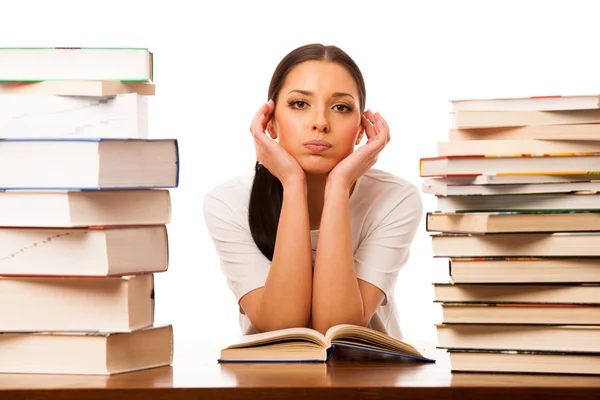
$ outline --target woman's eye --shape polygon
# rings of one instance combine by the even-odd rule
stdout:
[[[334,109],[339,112],[350,112],[353,110],[350,107],[342,104],[339,104],[334,106]]]
[[[307,103],[303,101],[293,101],[289,103],[289,104],[292,108],[301,109],[305,108],[307,105]]]

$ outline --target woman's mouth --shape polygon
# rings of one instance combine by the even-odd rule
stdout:
[[[313,152],[319,153],[327,150],[331,148],[332,146],[329,142],[322,140],[312,140],[310,141],[305,143],[304,146]]]

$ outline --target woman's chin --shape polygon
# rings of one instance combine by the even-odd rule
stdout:
[[[329,174],[333,168],[335,166],[330,164],[323,164],[319,165],[315,164],[309,164],[305,163],[301,165],[305,173],[309,175],[322,175]]]

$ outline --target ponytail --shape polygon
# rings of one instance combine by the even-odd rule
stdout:
[[[251,233],[255,243],[262,253],[272,262],[274,251],[278,225],[283,201],[283,187],[280,181],[263,165],[256,161],[255,168],[255,175],[250,195],[248,220]]]

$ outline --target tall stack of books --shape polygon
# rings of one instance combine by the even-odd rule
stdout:
[[[438,143],[438,157],[420,159],[420,170],[424,192],[437,196],[437,209],[426,216],[426,230],[432,232],[433,256],[449,258],[450,282],[434,283],[435,301],[442,304],[443,323],[437,325],[438,346],[448,350],[453,371],[600,374],[600,182],[594,180],[600,172],[600,96],[585,95],[498,99],[452,100],[453,122],[448,141]]]
[[[152,72],[152,53],[145,49],[61,48],[0,48],[0,303],[0,373],[89,374],[113,374],[172,364],[173,334],[171,325],[159,326],[154,325],[154,274],[168,269],[168,240],[166,226],[171,216],[169,188],[178,187],[179,165],[176,139],[148,139],[148,97],[155,94]]]

